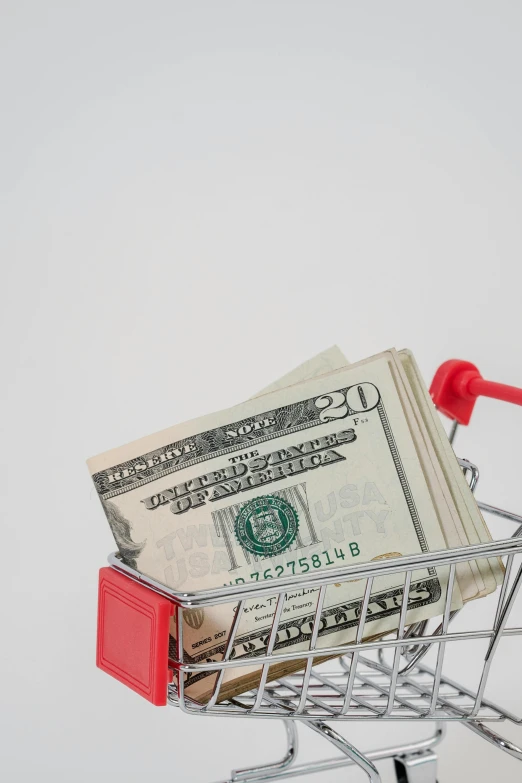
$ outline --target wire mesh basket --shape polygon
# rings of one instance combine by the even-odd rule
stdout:
[[[507,624],[522,583],[522,517],[486,504],[478,504],[485,510],[516,523],[513,537],[487,543],[367,563],[191,593],[173,590],[129,568],[115,553],[109,557],[110,567],[100,571],[100,588],[97,665],[157,705],[169,703],[193,715],[283,719],[289,746],[284,758],[276,763],[233,772],[231,780],[273,780],[353,764],[364,770],[371,781],[381,780],[374,761],[393,756],[400,783],[436,783],[436,757],[431,748],[441,740],[446,722],[457,721],[522,762],[522,749],[502,735],[495,724],[506,722],[521,725],[522,717],[486,696],[488,677],[501,639],[522,636],[522,628]],[[451,602],[458,564],[503,557],[505,572],[490,622],[482,619],[479,627],[457,627]],[[331,722],[352,721],[435,721],[435,733],[426,740],[362,754],[330,726]],[[183,636],[186,615],[220,605],[230,605],[232,620],[220,660],[195,660],[184,651]],[[326,589],[331,585],[356,580],[363,582],[362,597],[352,607],[355,638],[349,643],[318,647]],[[447,567],[448,573],[442,618],[407,624],[410,590],[420,570]],[[307,650],[286,650],[281,641],[282,614],[290,591],[315,590],[318,602],[307,624]],[[269,598],[275,609],[270,631],[257,655],[237,656],[238,630],[247,602],[255,599],[261,603]],[[296,765],[298,721],[321,734],[345,754],[342,759],[328,759],[305,765]],[[453,440],[458,423],[471,415],[472,395],[463,409],[453,366],[441,375],[451,379],[451,395],[440,378],[434,399],[454,417]],[[478,663],[475,687],[466,687],[447,676],[447,651],[459,644],[468,660]],[[223,699],[223,687],[227,670],[252,666],[253,660],[260,671],[255,689]],[[365,638],[364,629],[369,616],[376,611],[397,614],[397,629],[382,638]],[[187,695],[186,683],[211,674],[213,685],[210,697],[202,705]],[[403,587],[384,602],[376,587],[379,578],[394,575]],[[467,460],[459,460],[473,492],[478,482],[478,469]],[[302,666],[299,671],[271,678],[271,666]],[[177,641],[169,646],[170,617],[175,617]],[[480,395],[488,393],[487,383],[481,379]],[[503,398],[496,383],[493,396]]]

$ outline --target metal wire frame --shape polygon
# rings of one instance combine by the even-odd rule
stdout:
[[[510,585],[515,555],[522,555],[522,517],[479,501],[481,509],[518,524],[513,538],[490,543],[333,569],[326,572],[190,593],[173,590],[127,567],[115,553],[109,557],[110,565],[169,598],[176,604],[178,661],[173,662],[176,677],[168,692],[168,701],[189,713],[235,717],[282,718],[287,732],[288,750],[281,761],[231,773],[230,783],[245,783],[286,778],[351,765],[361,768],[371,783],[381,783],[373,761],[391,757],[418,758],[421,764],[435,759],[430,747],[441,740],[445,722],[456,720],[518,760],[522,760],[522,749],[484,724],[508,720],[520,726],[522,718],[484,697],[491,665],[501,637],[522,636],[522,628],[507,628],[507,621],[522,583],[522,564]],[[397,631],[390,637],[371,642],[363,640],[365,622],[375,578],[401,573],[403,578],[403,595],[408,595],[413,572],[428,567],[449,566],[449,573],[442,623],[429,635],[427,620],[406,627],[407,601],[402,601]],[[458,612],[450,610],[457,563],[493,557],[506,557],[506,567],[491,628],[451,633],[448,625]],[[231,659],[235,638],[247,600],[275,595],[277,601],[265,654],[255,658],[255,664],[262,667],[258,688],[235,699],[218,703],[226,669],[252,665],[252,658]],[[323,720],[435,720],[437,728],[432,738],[422,742],[361,753]],[[235,610],[222,661],[201,663],[186,662],[183,656],[183,611],[197,606],[202,608],[226,603],[235,605]],[[354,643],[316,649],[327,585],[355,579],[366,579]],[[274,654],[279,624],[288,590],[316,587],[318,595],[308,651]],[[489,639],[478,688],[474,691],[456,683],[442,673],[447,643]],[[296,720],[320,734],[343,753],[343,757],[302,765],[294,765],[297,750]],[[205,705],[197,704],[184,694],[185,675],[200,671],[211,671],[217,674],[211,697]],[[307,661],[303,672],[267,682],[271,664],[294,660]],[[467,460],[459,460],[473,492],[479,477],[478,468]],[[314,659],[318,655],[339,655],[337,668],[314,667]],[[434,645],[438,647],[435,670],[423,665],[421,660]],[[393,651],[393,662],[389,666],[384,659],[387,648]],[[431,781],[435,772],[425,772]],[[457,427],[451,433],[454,440]]]
[[[522,554],[522,539],[507,538],[502,540],[405,556],[335,568],[308,574],[275,578],[258,582],[252,582],[193,592],[178,591],[142,574],[125,564],[117,553],[112,553],[108,559],[110,565],[136,581],[169,598],[182,609],[203,608],[227,603],[273,595],[302,588],[317,588],[345,581],[385,576],[432,567],[438,567],[480,559]],[[300,652],[296,657],[302,657]]]
[[[491,664],[501,638],[522,635],[522,628],[507,628],[507,621],[522,583],[522,564],[512,581],[513,559],[522,553],[522,517],[478,501],[479,509],[516,523],[517,529],[512,539],[337,569],[314,575],[191,593],[172,590],[127,567],[115,553],[108,560],[114,568],[174,601],[177,608],[178,650],[183,651],[183,610],[195,607],[204,607],[233,602],[237,607],[222,660],[206,664],[186,663],[182,653],[174,663],[176,679],[169,687],[168,702],[200,715],[223,715],[234,717],[283,718],[287,737],[287,750],[281,761],[233,771],[227,783],[254,783],[277,780],[354,765],[363,770],[370,783],[382,781],[373,762],[395,757],[397,770],[419,764],[423,767],[415,781],[436,782],[433,748],[443,739],[447,721],[457,721],[501,750],[522,761],[522,749],[484,724],[506,721],[521,725],[522,718],[484,697]],[[427,634],[428,620],[405,627],[407,606],[403,601],[395,637],[363,642],[364,623],[375,577],[403,573],[405,595],[416,568],[450,566],[443,619],[434,632]],[[451,633],[448,626],[457,612],[451,611],[451,598],[457,563],[492,557],[506,557],[506,568],[491,629]],[[218,702],[226,668],[252,665],[253,659],[231,660],[234,640],[247,599],[277,594],[278,599],[265,655],[254,659],[263,668],[259,688],[223,703]],[[364,578],[366,581],[354,643],[316,650],[325,592],[328,584]],[[362,753],[322,720],[413,720],[435,721],[435,732],[428,739]],[[302,587],[318,588],[319,592],[308,652],[274,654],[275,641],[287,591]],[[490,639],[476,691],[459,684],[442,674],[447,643]],[[343,753],[342,757],[295,765],[297,752],[297,721],[321,735]],[[206,705],[196,704],[184,694],[184,675],[209,669],[217,674],[212,696]],[[270,663],[306,659],[304,671],[267,683]],[[479,478],[478,468],[466,460],[459,460],[473,491]],[[314,667],[314,658],[318,655],[338,654],[337,664]],[[437,656],[434,670],[420,663],[426,652],[437,645]],[[385,650],[393,650],[393,663],[386,664]],[[452,443],[458,427],[455,421],[449,438]],[[399,773],[400,780],[411,780],[407,772]]]
[[[179,593],[133,572],[115,558],[112,565],[168,596],[176,603],[178,650],[183,650],[183,611],[194,606],[206,607],[226,603],[237,606],[222,660],[217,662],[189,663],[180,654],[173,665],[177,675],[173,686],[169,687],[169,700],[188,712],[211,715],[274,717],[298,720],[376,720],[409,720],[416,718],[473,722],[494,721],[507,718],[519,723],[522,719],[483,699],[493,656],[502,637],[522,635],[522,628],[507,628],[507,621],[522,582],[522,565],[509,588],[513,557],[522,554],[522,537],[495,542],[339,568],[317,574],[258,583],[227,587],[195,594]],[[417,638],[406,628],[407,601],[402,602],[397,631],[392,637],[371,641],[363,641],[364,625],[375,577],[401,573],[404,586],[403,593],[407,595],[413,572],[431,566],[439,567],[450,566],[443,621],[434,633]],[[503,555],[507,557],[507,568],[498,599],[495,620],[490,629],[450,632],[451,599],[457,563]],[[326,585],[355,578],[366,580],[355,642],[316,649]],[[477,692],[456,707],[455,699],[446,699],[440,689],[449,683],[442,673],[446,644],[458,641],[470,641],[488,638],[489,643]],[[288,590],[301,587],[319,587],[319,597],[313,621],[309,650],[273,654],[280,620]],[[267,595],[278,597],[264,656],[230,659],[239,622],[247,600]],[[410,647],[415,640],[423,650],[438,644],[437,662],[429,685],[425,684],[421,700],[411,694],[410,666],[400,666],[404,650]],[[256,693],[218,704],[225,670],[253,664],[261,666],[261,678]],[[374,680],[372,698],[367,698],[371,681],[363,679],[357,668],[361,653],[378,652],[382,655],[385,649],[393,650],[393,664],[380,673],[386,675],[385,684],[376,688]],[[321,676],[312,663],[317,654],[324,655],[350,655],[350,666],[345,665],[344,679],[326,678],[330,691],[327,698],[316,695]],[[210,670],[217,675],[212,695],[207,705],[195,704],[184,692],[184,675]],[[306,662],[305,670],[296,679],[286,678],[279,681],[280,692],[267,682],[270,664],[297,660]],[[417,672],[426,676],[427,669],[416,662]]]

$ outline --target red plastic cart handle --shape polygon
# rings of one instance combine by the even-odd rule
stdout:
[[[443,363],[436,372],[430,388],[430,393],[434,403],[438,409],[450,418],[464,425],[468,425],[476,401],[479,396],[484,396],[516,404],[522,406],[522,389],[490,381],[484,380],[476,366],[466,361],[454,359]]]

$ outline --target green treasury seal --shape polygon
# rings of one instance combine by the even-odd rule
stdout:
[[[235,532],[239,544],[247,550],[256,555],[267,557],[274,556],[288,549],[297,536],[299,523],[297,512],[291,504],[279,497],[268,495],[255,498],[244,505],[241,509],[235,521]]]

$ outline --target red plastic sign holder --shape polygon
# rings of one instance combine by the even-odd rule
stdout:
[[[109,567],[100,569],[98,607],[97,666],[157,706],[166,706],[168,682],[172,679],[168,666],[169,625],[176,608],[171,601]]]

